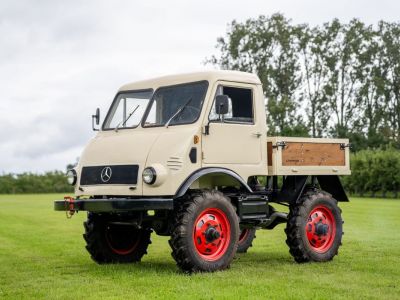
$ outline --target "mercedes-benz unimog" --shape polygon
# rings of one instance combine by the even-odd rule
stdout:
[[[55,201],[55,210],[66,211],[69,216],[78,211],[88,211],[84,235],[86,248],[96,263],[127,263],[140,261],[150,243],[151,232],[168,237],[173,256],[179,268],[186,272],[223,270],[228,267],[237,251],[245,252],[250,245],[256,229],[272,229],[281,223],[286,223],[287,245],[296,262],[329,261],[337,254],[342,238],[342,216],[336,201],[349,201],[337,175],[350,175],[348,139],[295,138],[291,137],[268,137],[266,120],[265,99],[259,78],[253,74],[231,71],[212,71],[170,76],[127,84],[119,89],[97,134],[86,146],[76,167],[68,172],[68,180],[75,188],[75,196]],[[98,108],[92,122],[94,130],[99,123],[100,114]],[[277,211],[280,205],[288,206],[289,214]]]

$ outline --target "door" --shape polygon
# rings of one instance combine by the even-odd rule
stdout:
[[[209,110],[209,114],[205,122],[209,129],[209,134],[203,136],[202,140],[203,164],[259,164],[261,160],[261,143],[262,129],[255,117],[255,112],[256,108],[255,101],[255,91],[253,86],[244,84],[239,84],[235,85],[222,83],[217,86],[215,93],[214,100],[217,95],[226,95],[230,98],[229,105],[229,113],[223,116],[216,114],[214,102]]]

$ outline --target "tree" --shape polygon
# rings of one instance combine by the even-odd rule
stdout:
[[[370,147],[376,148],[386,143],[384,131],[385,116],[385,108],[383,98],[385,81],[383,79],[385,71],[383,64],[383,57],[381,54],[382,45],[378,33],[370,26],[364,28],[363,33],[363,41],[366,45],[359,53],[358,58],[360,63],[357,69],[357,79],[359,83],[359,88],[355,99],[355,103],[361,112],[360,117],[353,122],[351,138],[355,141],[355,150]]]
[[[359,53],[364,45],[363,40],[363,34],[364,24],[357,20],[353,20],[348,24],[342,25],[336,18],[330,23],[325,23],[322,29],[324,37],[330,41],[323,57],[325,63],[328,69],[327,76],[328,83],[325,87],[324,96],[332,111],[333,115],[330,121],[333,123],[331,134],[335,137],[346,137],[350,131],[353,121],[359,117],[361,108],[357,106],[354,100],[356,97],[359,87],[357,79],[357,73],[360,66]]]
[[[268,18],[262,15],[257,19],[250,19],[243,23],[232,22],[226,38],[220,37],[216,43],[221,52],[220,58],[213,56],[209,62],[217,64],[223,69],[231,69],[256,73],[259,77],[263,84],[265,96],[267,100],[267,117],[270,134],[303,135],[307,135],[307,130],[300,115],[296,113],[299,108],[295,95],[301,83],[297,50],[294,46],[297,42],[297,29],[290,25],[290,21],[280,14],[275,14]]]
[[[385,71],[383,75],[384,81],[384,95],[387,114],[387,128],[392,141],[398,145],[400,144],[400,23],[388,23],[383,21],[379,23],[379,34],[382,40],[383,45],[382,50],[383,59],[384,61],[382,67]]]
[[[300,92],[301,96],[301,100],[305,105],[305,110],[307,114],[308,124],[312,137],[320,137],[327,134],[327,127],[330,115],[329,106],[325,100],[324,93],[327,83],[327,68],[324,62],[324,55],[328,48],[331,41],[324,36],[319,27],[310,29],[308,25],[302,25],[298,27],[299,41],[299,49],[303,84]]]

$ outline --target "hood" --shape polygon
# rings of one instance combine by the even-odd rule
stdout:
[[[80,166],[114,165],[133,164],[137,164],[141,166],[145,164],[147,157],[153,144],[159,135],[160,133],[139,131],[134,129],[136,131],[129,130],[125,130],[102,132],[90,141],[82,154],[80,161]]]
[[[103,131],[90,141],[83,152],[77,168],[79,184],[75,187],[75,195],[130,195],[134,196],[145,195],[149,196],[156,195],[172,195],[176,192],[177,188],[186,177],[201,166],[201,154],[200,145],[193,145],[193,135],[200,134],[198,126],[177,126],[168,128],[161,127],[153,128],[112,131]],[[159,183],[152,185],[147,185],[142,182],[141,176],[144,167],[153,166],[157,171]],[[193,147],[196,147],[199,158],[191,163],[189,159],[189,153]],[[112,169],[108,181],[103,181],[102,171],[108,168]],[[137,184],[128,183],[136,180],[123,175],[137,173]],[[83,177],[83,168],[86,168],[86,173]]]

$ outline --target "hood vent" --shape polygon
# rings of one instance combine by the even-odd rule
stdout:
[[[178,157],[173,157],[171,156],[167,161],[167,165],[170,170],[174,171],[178,171],[182,168],[183,164],[183,162],[182,158]]]

